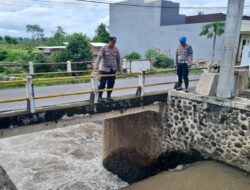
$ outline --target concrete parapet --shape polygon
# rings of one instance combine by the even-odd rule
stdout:
[[[215,96],[216,94],[217,87],[218,81],[219,76],[218,73],[203,73],[201,76],[196,88],[196,90],[195,90],[197,94],[209,96]]]

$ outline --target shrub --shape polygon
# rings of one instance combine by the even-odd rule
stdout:
[[[169,68],[174,67],[174,60],[170,57],[164,54],[159,54],[155,57],[155,61],[153,65],[153,66],[157,68]]]
[[[136,52],[131,52],[133,53],[130,53],[124,56],[125,59],[129,61],[136,60],[137,60],[141,59],[141,55],[140,54]]]
[[[2,49],[0,49],[0,61],[2,61],[6,59],[8,55],[8,52],[6,50]]]
[[[145,53],[145,58],[149,60],[153,65],[156,68],[170,68],[174,66],[174,60],[170,57],[169,56],[162,53],[160,53],[154,48],[150,48],[152,49],[148,49]]]

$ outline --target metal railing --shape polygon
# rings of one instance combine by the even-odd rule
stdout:
[[[98,92],[102,92],[115,91],[131,89],[137,89],[135,96],[141,98],[143,98],[146,86],[147,87],[151,87],[165,85],[173,84],[176,82],[167,82],[150,84],[146,84],[145,81],[146,75],[151,74],[153,73],[151,72],[146,73],[145,71],[141,71],[141,72],[130,74],[121,74],[103,75],[99,75],[95,72],[90,75],[86,76],[72,77],[63,77],[51,78],[35,79],[34,80],[32,76],[27,76],[26,80],[6,81],[1,81],[0,84],[4,85],[9,84],[25,84],[26,86],[26,97],[17,98],[13,99],[0,100],[0,104],[5,103],[10,103],[23,101],[27,101],[27,111],[31,113],[35,113],[36,112],[35,101],[37,100],[53,98],[70,96],[79,95],[90,94],[90,98],[89,101],[93,104],[97,103],[98,101]],[[78,80],[80,79],[90,79],[91,86],[90,90],[74,92],[58,94],[54,94],[39,96],[35,96],[34,89],[34,83],[41,82],[69,80]],[[112,77],[110,76],[120,77],[137,76],[139,80],[138,85],[108,89],[99,90],[98,87],[98,79],[101,77]],[[200,70],[205,68],[198,68],[196,69],[192,69],[195,70]],[[177,71],[173,69],[173,70],[168,71],[170,72]],[[199,81],[197,80],[189,80],[192,81]],[[162,72],[158,72],[156,73],[160,73]]]
[[[91,70],[82,70],[76,71],[72,70],[72,65],[81,64],[92,64],[93,62],[94,61],[90,61],[74,62],[69,61],[65,62],[47,63],[35,63],[31,62],[22,64],[20,63],[0,63],[0,67],[24,67],[24,66],[28,67],[28,73],[17,73],[9,74],[9,76],[15,76],[19,77],[24,76],[34,76],[43,75],[60,74],[66,74],[81,73],[85,73],[93,71]],[[42,72],[36,73],[35,71],[35,67],[38,66],[43,66],[45,65],[66,65],[66,71],[50,72]]]

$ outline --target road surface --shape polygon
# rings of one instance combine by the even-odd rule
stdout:
[[[77,91],[91,90],[90,83],[84,83],[80,84],[74,84],[60,85],[41,87],[35,87],[35,96],[66,93]],[[89,95],[88,94],[84,95],[79,95],[64,97],[44,99],[35,101],[36,107],[50,106],[68,103],[85,101],[89,99]],[[25,88],[18,88],[14,89],[6,89],[0,90],[0,100],[6,99],[10,99],[17,98],[26,97],[26,92]],[[153,76],[146,76],[146,84],[151,84],[169,82],[176,82],[176,75],[155,75]],[[0,112],[14,110],[21,110],[26,108],[26,101],[22,101],[24,102],[20,102],[0,104]],[[126,79],[117,79],[115,87],[121,87],[134,86],[138,85],[138,78],[128,78]],[[173,84],[169,85],[165,85],[152,87],[147,87],[145,90],[146,93],[149,92],[166,90],[173,89]],[[113,93],[113,97],[128,95],[132,95],[136,93],[136,89],[130,89],[126,90],[116,91]],[[192,75],[189,79],[197,79],[201,76],[197,75]],[[190,86],[194,86],[197,82],[191,82]],[[103,95],[106,96],[106,93]]]

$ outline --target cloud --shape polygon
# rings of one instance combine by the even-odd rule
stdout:
[[[101,22],[109,25],[109,19],[108,6],[104,5],[88,3],[75,0],[13,0],[9,1],[1,0],[0,9],[0,35],[25,36],[29,36],[26,32],[25,26],[28,24],[39,24],[45,30],[46,36],[50,36],[53,31],[55,31],[57,26],[62,26],[67,33],[81,32],[85,33],[89,36],[93,36],[96,28]],[[227,0],[175,0],[175,2],[179,2],[182,7],[188,7],[211,6],[211,7],[218,6],[227,6]],[[180,9],[181,14],[192,15],[197,14],[199,10],[195,9]],[[225,9],[213,9],[209,10],[205,9],[199,9],[205,13],[225,12]],[[250,15],[250,9],[246,8],[244,13]],[[246,0],[246,5],[250,5],[250,0]],[[119,2],[118,0],[114,0],[111,2]],[[108,2],[112,0],[104,0]]]

